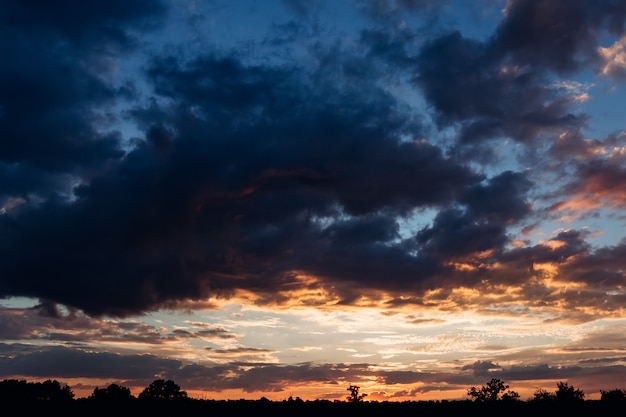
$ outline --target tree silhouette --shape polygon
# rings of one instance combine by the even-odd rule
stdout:
[[[511,401],[515,401],[519,399],[519,395],[517,392],[508,390],[509,386],[504,384],[502,380],[493,377],[487,384],[479,388],[472,386],[468,391],[467,395],[473,397],[478,402],[483,402],[496,401],[500,399]],[[503,392],[504,394],[500,396]]]
[[[567,382],[557,382],[557,391],[555,392],[555,396],[556,400],[561,402],[565,402],[584,401],[584,392],[579,389],[575,389],[573,386],[569,386]]]
[[[520,396],[518,392],[510,390],[508,390],[508,391],[503,394],[502,393],[501,400],[504,401],[518,401],[520,400]]]
[[[546,402],[555,400],[555,396],[556,397],[554,393],[541,388],[538,388],[534,393],[531,401],[538,402]]]
[[[139,394],[139,399],[155,399],[176,400],[188,398],[186,391],[182,391],[178,385],[171,380],[158,379],[154,381]]]
[[[131,393],[129,388],[125,387],[115,384],[111,384],[105,388],[95,388],[92,395],[88,398],[93,400],[102,401],[123,401],[128,400],[134,398]]]
[[[17,380],[13,379],[0,382],[0,400],[19,401],[52,401],[57,402],[66,401],[70,401],[74,398],[74,394],[68,385],[63,384],[56,380],[47,380],[43,382],[28,382],[24,380]]]
[[[601,394],[601,400],[604,401],[622,401],[626,400],[626,391],[622,389],[615,389],[608,391],[600,390]]]
[[[74,394],[68,385],[62,384],[56,380],[47,380],[41,383],[34,383],[36,399],[40,400],[53,401],[68,401],[74,399]]]
[[[25,380],[9,379],[4,379],[0,384],[0,402],[13,401],[18,401],[31,400],[30,389],[29,383]]]
[[[364,393],[359,395],[359,391],[360,387],[355,385],[351,385],[346,389],[351,392],[347,399],[350,403],[351,402],[355,403],[363,401],[364,397],[368,395]]]

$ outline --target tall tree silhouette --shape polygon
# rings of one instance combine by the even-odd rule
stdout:
[[[351,392],[347,399],[350,403],[351,402],[355,403],[363,401],[364,397],[368,396],[365,393],[361,394],[359,393],[360,387],[355,385],[351,385],[346,389]]]

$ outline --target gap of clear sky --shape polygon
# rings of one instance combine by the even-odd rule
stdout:
[[[218,399],[261,398],[345,399],[349,384],[356,384],[373,400],[465,399],[468,388],[499,377],[527,399],[538,388],[554,390],[558,381],[568,381],[593,399],[603,390],[626,387],[626,130],[626,1],[600,0],[281,0],[254,1],[198,0],[4,1],[0,1],[0,310],[0,379],[62,380],[80,397],[115,382],[137,393],[156,379],[172,379],[193,396]]]

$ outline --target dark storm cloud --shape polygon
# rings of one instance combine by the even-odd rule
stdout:
[[[483,219],[492,223],[511,224],[516,222],[531,214],[531,209],[529,201],[525,199],[533,184],[524,174],[510,171],[506,171],[488,180],[485,185],[475,185],[469,188],[460,200],[467,205],[469,211],[474,219]]]
[[[19,162],[4,163],[0,162],[0,206],[5,206],[10,198],[15,198],[15,196],[42,195],[47,195],[51,190],[55,190],[60,193],[68,195],[71,191],[71,177],[65,173],[50,173],[49,171],[32,166],[27,166]]]
[[[506,62],[506,56],[498,50],[493,51],[489,43],[466,38],[460,32],[454,32],[428,42],[418,54],[416,81],[436,111],[438,121],[441,126],[459,123],[461,128],[457,137],[461,144],[470,144],[498,137],[510,137],[520,142],[533,141],[543,132],[578,126],[585,121],[584,117],[570,113],[571,98],[559,96],[549,84],[541,68]]]
[[[572,113],[573,98],[557,91],[549,83],[549,73],[569,74],[586,69],[598,71],[603,62],[598,53],[602,33],[618,36],[623,35],[626,7],[621,3],[608,0],[597,2],[582,0],[564,2],[556,0],[537,1],[517,0],[508,3],[504,17],[492,36],[486,40],[480,41],[464,37],[460,32],[453,32],[428,41],[417,56],[415,63],[417,70],[415,80],[435,109],[439,124],[443,126],[458,124],[460,128],[458,138],[461,144],[472,144],[498,137],[509,137],[521,142],[533,141],[546,132],[556,132],[582,126],[587,122],[587,115]]]
[[[398,281],[406,282],[417,271],[437,269],[423,267],[430,260],[412,259],[400,243],[392,243],[398,237],[395,216],[406,214],[415,208],[443,205],[461,195],[463,189],[483,179],[427,142],[402,140],[403,135],[416,135],[419,127],[394,98],[364,79],[348,80],[337,90],[333,78],[324,72],[309,74],[297,68],[246,65],[234,55],[221,57],[211,54],[185,61],[174,56],[156,59],[147,70],[158,96],[166,96],[171,104],[161,104],[159,98],[132,113],[146,132],[146,139],[104,174],[75,189],[76,201],[49,200],[38,207],[28,207],[13,216],[3,216],[1,246],[10,262],[1,267],[3,277],[28,277],[3,281],[1,293],[41,296],[97,314],[105,313],[123,315],[157,307],[168,301],[199,298],[243,288],[269,293],[293,281],[292,270],[324,272],[322,276],[351,281],[358,276],[349,270],[370,258],[370,271],[360,279],[377,289],[378,276],[387,276],[386,265],[400,259]],[[319,264],[330,253],[339,271],[319,270]],[[354,220],[340,221],[342,215],[354,216]],[[338,252],[348,256],[339,261]]]
[[[591,245],[585,240],[588,234],[587,232],[570,229],[559,233],[554,237],[547,240],[545,244],[541,243],[536,245],[513,249],[503,254],[500,260],[506,264],[510,264],[513,269],[517,269],[522,272],[522,275],[527,272],[530,267],[532,269],[534,264],[550,264],[558,266],[569,261],[577,256],[588,254],[591,249]]]
[[[539,2],[530,0],[516,0],[508,3],[503,21],[497,29],[493,42],[495,48],[504,51],[518,63],[531,65],[556,71],[560,73],[570,73],[598,63],[597,48],[599,44],[599,37],[603,30],[614,36],[623,35],[626,16],[626,5],[622,2],[607,0],[596,1],[588,0],[576,0],[565,2],[557,0],[547,0]]]
[[[68,193],[69,185],[75,177],[87,177],[100,170],[106,161],[121,157],[119,133],[108,131],[109,108],[115,104],[118,88],[110,79],[116,55],[136,46],[135,33],[153,26],[166,11],[159,1],[107,1],[83,2],[71,0],[55,2],[27,1],[1,1],[0,6],[0,54],[4,63],[0,69],[0,135],[3,139],[0,143],[0,184],[9,183],[13,186],[0,187],[0,201],[12,196],[27,197],[33,195],[45,198],[52,192]]]
[[[604,299],[605,304],[610,304],[612,308],[618,308],[626,298],[620,290],[626,282],[626,275],[623,273],[626,268],[626,241],[622,240],[619,244],[611,247],[603,247],[576,258],[566,265],[563,271],[563,276],[566,276],[573,281],[584,282],[596,288],[603,288],[608,291],[613,290],[612,294],[600,294],[600,299]]]
[[[465,212],[455,209],[447,209],[441,211],[436,215],[433,225],[418,232],[416,238],[422,248],[436,255],[458,257],[476,252],[480,252],[500,248],[508,241],[505,234],[506,230],[502,224],[486,223],[477,223]]]
[[[505,282],[509,285],[521,287],[520,297],[528,304],[539,307],[561,305],[567,313],[564,318],[582,322],[593,320],[601,316],[610,316],[612,311],[622,310],[624,295],[621,290],[626,280],[623,273],[624,267],[625,246],[623,242],[612,247],[594,248],[586,241],[587,231],[567,230],[541,244],[509,250],[498,257],[499,267],[495,270],[478,270],[475,277],[472,273],[459,275],[458,279],[480,279],[495,282]],[[560,282],[578,282],[586,285],[571,291],[555,292],[553,287],[547,286],[540,281],[547,276]],[[542,264],[554,269],[549,273],[542,269]]]
[[[552,317],[546,320],[582,323],[595,320],[601,317],[609,317],[616,311],[621,311],[625,297],[621,289],[626,281],[624,274],[624,242],[611,247],[593,248],[587,240],[589,231],[568,230],[559,233],[554,237],[536,245],[500,250],[495,246],[484,254],[469,255],[471,251],[489,247],[484,241],[477,240],[474,246],[468,248],[464,243],[451,240],[445,245],[437,239],[425,242],[423,248],[439,254],[445,262],[460,262],[461,268],[434,263],[440,267],[433,275],[434,279],[422,281],[412,292],[413,297],[402,296],[387,301],[391,307],[410,304],[419,305],[437,305],[442,302],[452,303],[458,309],[480,309],[484,314],[489,312],[482,308],[487,305],[493,306],[493,297],[497,297],[502,313],[510,302],[513,307],[509,313],[516,316],[523,312],[519,308],[519,303],[536,308],[554,308]],[[555,284],[548,284],[552,280],[561,283],[580,283],[584,285],[565,291],[555,291]],[[478,291],[475,298],[454,294],[454,289],[460,286],[471,288]],[[454,233],[466,240],[482,234],[477,233],[471,234],[459,226]],[[420,289],[430,288],[438,290],[436,295],[426,297]],[[424,229],[416,236],[425,239],[431,229]],[[515,294],[500,290],[498,286],[517,289]],[[464,224],[456,218],[456,222],[451,221],[449,227]],[[435,225],[447,223],[440,219]],[[362,287],[355,294],[365,292]]]
[[[547,71],[573,69],[579,64],[562,58],[551,62],[543,50],[531,58],[526,47],[513,44],[514,33],[526,33],[519,17],[529,15],[533,2],[511,2],[507,14],[492,38],[479,42],[454,31],[417,45],[410,29],[387,34],[381,28],[362,31],[357,48],[318,42],[309,51],[313,63],[280,63],[252,59],[242,50],[219,51],[206,48],[198,55],[174,47],[146,61],[142,81],[150,90],[138,95],[120,92],[135,85],[116,82],[111,72],[117,59],[137,47],[136,31],[154,28],[167,11],[157,2],[100,2],[88,10],[76,1],[68,4],[75,13],[60,14],[39,2],[29,7],[4,2],[2,49],[11,60],[0,71],[1,116],[0,175],[0,202],[19,206],[0,215],[0,295],[37,297],[81,309],[88,314],[125,316],[214,295],[228,297],[239,289],[254,291],[264,302],[286,302],[282,290],[303,288],[297,274],[311,275],[349,304],[364,294],[384,290],[400,294],[413,291],[419,303],[422,290],[475,284],[486,278],[495,283],[522,282],[542,255],[551,260],[557,252],[587,250],[582,238],[551,252],[541,246],[509,251],[509,229],[533,215],[526,197],[532,185],[526,173],[505,172],[486,177],[426,139],[419,113],[381,86],[388,73],[409,71],[443,126],[458,125],[461,145],[504,135],[525,144],[558,129],[580,130],[587,116],[570,114],[572,99],[549,85]],[[573,10],[562,30],[573,30],[580,18],[589,19],[588,27],[620,33],[620,9],[603,2],[592,18]],[[143,132],[126,154],[119,149],[124,135],[108,128],[123,95],[127,120]],[[398,222],[422,208],[437,211],[431,224],[421,226],[412,237],[402,233]],[[436,6],[426,1],[361,2],[371,10],[419,10]],[[573,36],[568,54],[587,50],[587,36]],[[477,268],[460,272],[450,264],[459,261]],[[507,271],[506,276],[484,266],[498,264]],[[468,259],[480,252],[489,258]],[[299,10],[302,2],[287,2]]]
[[[391,234],[398,226],[382,220],[392,228],[380,230],[378,239],[370,235],[371,240],[358,239],[358,229],[367,224],[369,220],[358,220],[349,225],[339,222],[323,231],[321,236],[315,236],[317,244],[304,246],[308,250],[302,251],[303,265],[316,276],[325,277],[330,280],[344,303],[349,304],[358,299],[363,295],[374,290],[387,290],[405,292],[411,290],[419,290],[432,285],[438,274],[444,269],[433,256],[427,254],[415,256],[410,252],[416,248],[412,243],[377,240],[386,233]]]
[[[524,175],[507,171],[491,179],[484,185],[475,185],[469,188],[459,200],[466,205],[465,210],[453,208],[440,210],[436,216],[432,226],[423,229],[417,233],[416,238],[421,248],[436,256],[453,257],[459,257],[473,253],[492,250],[498,252],[502,251],[509,240],[507,236],[507,225],[516,223],[531,213],[531,208],[525,198],[526,192],[530,189],[531,183]]]
[[[63,0],[53,3],[36,0],[26,0],[18,2],[3,0],[0,4],[3,22],[7,25],[22,29],[25,33],[34,34],[43,38],[51,34],[68,40],[79,45],[84,45],[86,49],[91,49],[95,46],[111,46],[116,48],[124,48],[135,41],[131,33],[137,30],[141,31],[154,27],[165,12],[165,5],[160,1],[132,0],[95,0],[88,3],[77,0]]]

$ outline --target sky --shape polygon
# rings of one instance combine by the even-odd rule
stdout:
[[[626,2],[619,0],[168,0],[20,0],[0,0],[0,303],[0,379],[56,380],[69,384],[78,398],[116,382],[136,394],[156,379],[172,379],[194,398],[345,400],[349,384],[358,384],[369,400],[409,401],[468,399],[467,389],[499,377],[526,400],[539,388],[554,391],[559,380],[583,390],[587,399],[599,398],[600,391],[626,387]]]

